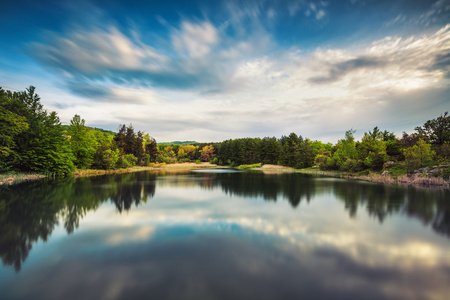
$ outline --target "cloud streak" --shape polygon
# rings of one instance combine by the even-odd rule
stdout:
[[[150,133],[160,141],[194,139],[201,141],[215,141],[246,136],[280,136],[294,131],[306,137],[336,142],[350,128],[358,129],[356,136],[376,125],[399,134],[412,124],[411,129],[446,110],[449,102],[444,96],[450,85],[450,25],[441,25],[449,12],[444,0],[425,4],[419,1],[413,5],[421,11],[395,10],[397,4],[383,19],[372,2],[352,1],[338,7],[334,2],[301,0],[281,4],[277,1],[226,1],[208,8],[202,8],[200,14],[180,13],[175,17],[166,14],[156,15],[148,24],[135,17],[133,21],[113,19],[107,10],[95,9],[96,18],[88,17],[85,22],[72,22],[58,29],[44,31],[42,38],[27,42],[28,56],[59,80],[56,84],[69,100],[55,100],[53,105],[65,123],[77,112],[89,123],[99,127],[103,124],[129,123]],[[364,35],[363,41],[354,37],[360,33],[349,24],[360,19],[354,15],[366,12],[371,20],[387,31]],[[429,23],[425,32],[412,25],[419,20]],[[380,1],[380,8],[392,7],[387,1]],[[419,119],[420,111],[429,114]],[[423,96],[427,101],[417,98],[414,94]],[[416,116],[414,125],[410,116]]]

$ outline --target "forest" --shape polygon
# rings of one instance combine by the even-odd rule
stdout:
[[[394,133],[381,130],[377,127],[365,133],[359,142],[354,139],[355,131],[351,129],[344,133],[344,137],[335,144],[327,143],[308,139],[294,133],[282,137],[246,138],[232,139],[216,143],[176,142],[159,144],[147,133],[135,130],[132,125],[119,125],[117,133],[101,129],[88,127],[79,115],[75,115],[68,125],[62,125],[56,112],[45,111],[34,86],[31,86],[24,91],[14,92],[0,88],[0,173],[11,172],[35,172],[44,174],[69,175],[76,169],[117,169],[135,166],[147,166],[155,163],[166,164],[181,162],[197,162],[205,161],[220,165],[235,167],[254,164],[270,164],[286,166],[297,169],[315,167],[321,170],[335,170],[353,173],[384,170],[386,166],[397,162],[408,173],[432,163],[445,163],[450,157],[450,117],[447,112],[415,128],[415,132],[411,134],[403,133],[399,139]],[[443,174],[447,179],[449,174]]]

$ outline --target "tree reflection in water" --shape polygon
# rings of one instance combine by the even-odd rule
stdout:
[[[293,208],[298,208],[302,201],[310,202],[317,194],[334,194],[337,199],[343,203],[351,218],[355,217],[360,209],[365,209],[369,215],[382,222],[391,215],[402,214],[418,219],[443,236],[450,237],[450,212],[449,191],[441,190],[428,190],[312,176],[299,174],[274,174],[268,175],[258,172],[224,173],[183,173],[179,174],[139,172],[139,173],[118,174],[52,181],[38,181],[0,187],[0,257],[5,265],[12,265],[19,272],[34,243],[40,240],[46,241],[61,219],[68,234],[74,232],[80,224],[80,220],[90,211],[96,210],[102,203],[110,201],[114,203],[119,213],[130,210],[133,205],[137,206],[155,196],[156,181],[159,187],[170,186],[209,189],[221,189],[226,195],[250,198],[261,198],[267,201],[287,200]]]
[[[61,219],[68,234],[72,233],[79,226],[80,220],[90,211],[95,210],[103,203],[110,200],[115,204],[119,212],[130,209],[133,203],[137,206],[140,202],[145,202],[155,194],[155,174],[142,172],[116,175],[64,179],[55,181],[51,180],[44,180],[32,182],[25,182],[10,186],[0,186],[0,257],[5,265],[13,265],[16,271],[21,270],[21,265],[26,259],[34,243],[40,240],[46,241]]]

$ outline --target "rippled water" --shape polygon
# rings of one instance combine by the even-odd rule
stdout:
[[[257,172],[202,171],[197,172],[163,173],[144,172],[52,181],[41,181],[0,187],[0,254],[3,264],[0,268],[0,299],[324,299],[447,299],[450,294],[450,191],[408,188],[297,174],[265,174]]]

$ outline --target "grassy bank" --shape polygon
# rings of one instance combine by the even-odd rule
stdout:
[[[347,179],[354,179],[392,184],[426,187],[435,187],[450,188],[450,182],[440,177],[428,177],[417,174],[407,176],[402,168],[396,169],[390,167],[390,174],[386,175],[381,175],[380,173],[368,172],[354,173],[338,171],[325,171],[314,168],[297,169],[276,165],[268,165],[254,164],[252,165],[243,165],[238,167],[238,169],[248,169],[259,170],[268,174],[274,174],[290,172],[294,172],[319,175]],[[80,170],[76,170],[72,173],[74,177],[85,176],[93,176],[109,174],[137,172],[142,171],[183,171],[192,169],[211,168],[226,168],[205,162],[200,164],[196,163],[157,164],[153,164],[144,167],[138,166],[124,169],[110,170],[98,170],[94,169]],[[7,184],[12,184],[28,180],[34,180],[49,177],[45,175],[29,173],[8,173],[4,174],[0,174],[0,185]]]
[[[130,168],[113,170],[98,170],[94,169],[80,170],[76,170],[72,173],[74,177],[85,176],[92,176],[109,174],[122,173],[126,173],[144,171],[170,170],[186,170],[204,168],[217,168],[218,166],[214,164],[211,164],[207,162],[199,163],[185,163],[167,164],[163,163],[159,164],[151,164],[148,166],[135,166]]]
[[[9,185],[20,182],[30,180],[34,180],[44,178],[48,177],[45,175],[33,173],[3,173],[5,174],[0,174],[0,185],[6,184]]]
[[[337,171],[325,171],[311,168],[302,169],[296,170],[296,172],[308,174],[313,174],[339,178],[365,180],[365,181],[405,185],[409,186],[428,187],[450,188],[450,181],[445,180],[441,177],[425,177],[418,174],[411,175],[409,176],[405,174],[393,175],[381,175],[380,173],[370,172],[367,174],[362,174],[345,172]]]
[[[186,170],[204,168],[216,168],[219,166],[206,162],[198,164],[199,163],[188,163],[166,164],[165,163],[159,164],[152,164],[148,166],[136,166],[129,168],[110,170],[88,169],[78,169],[71,174],[75,177],[86,176],[94,176],[110,174],[127,173],[145,171],[165,171]],[[35,173],[5,173],[0,175],[0,185],[6,184],[9,185],[20,182],[30,180],[35,180],[49,177],[46,175]]]

